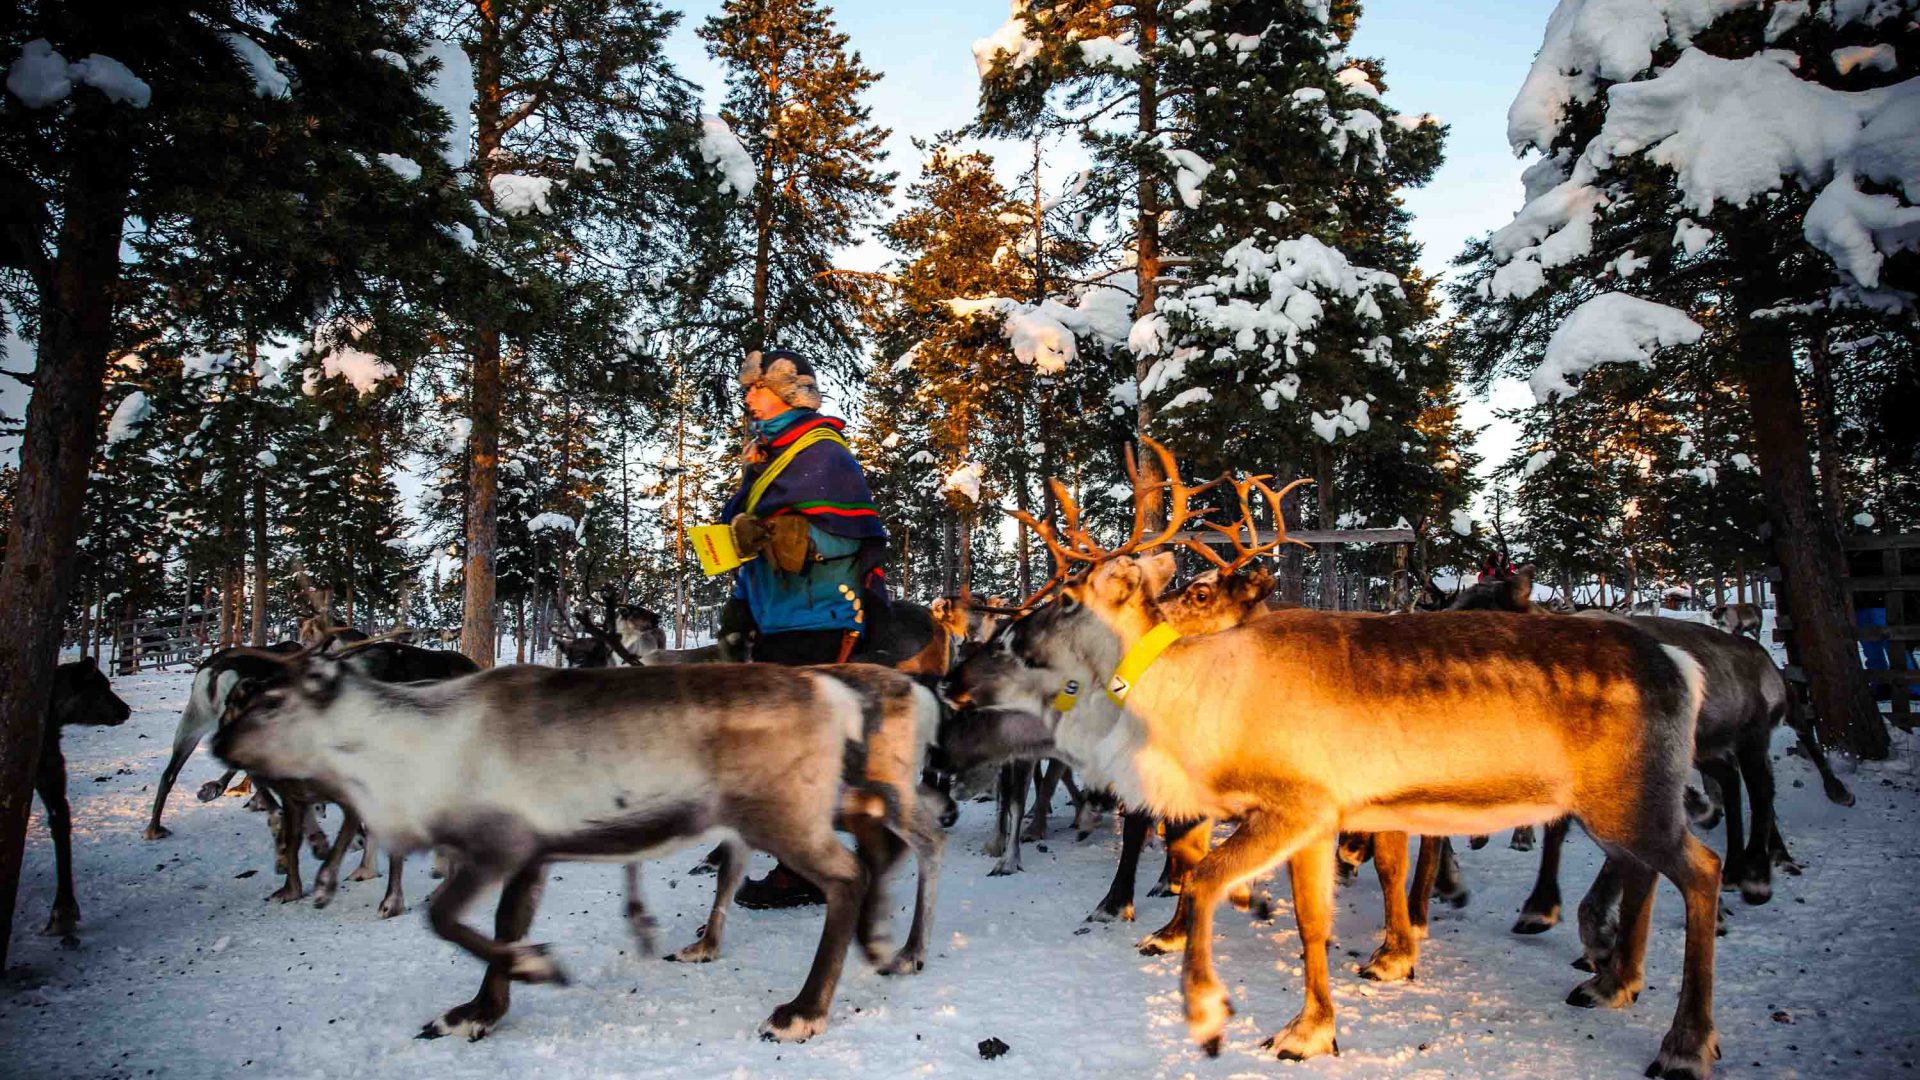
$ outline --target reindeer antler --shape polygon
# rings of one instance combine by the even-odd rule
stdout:
[[[1081,511],[1067,488],[1057,478],[1047,480],[1062,517],[1059,529],[1023,510],[1005,511],[1032,531],[1046,544],[1055,562],[1055,573],[1037,590],[1016,606],[976,604],[975,609],[1002,614],[1023,615],[1070,575],[1077,564],[1090,565],[1160,547],[1172,541],[1183,526],[1208,511],[1190,509],[1190,499],[1217,486],[1218,480],[1191,487],[1181,480],[1174,457],[1165,446],[1144,436],[1140,441],[1158,457],[1172,501],[1164,528],[1149,535],[1149,506],[1134,450],[1130,445],[1125,452],[1125,464],[1135,495],[1134,521],[1127,540],[1117,548],[1102,548],[1081,524]]]
[[[1199,536],[1180,537],[1181,545],[1205,558],[1226,574],[1236,571],[1256,558],[1290,542],[1306,547],[1312,546],[1287,535],[1282,504],[1284,497],[1298,487],[1313,481],[1310,477],[1296,480],[1277,493],[1265,482],[1272,478],[1266,475],[1237,479],[1228,474],[1220,479],[1234,487],[1242,512],[1240,520],[1230,527],[1203,521],[1204,527],[1225,538],[1235,551],[1235,558],[1229,561]],[[1275,533],[1272,539],[1262,542],[1249,494],[1257,490],[1268,505],[1275,523]],[[1247,540],[1243,542],[1240,534],[1244,528]]]

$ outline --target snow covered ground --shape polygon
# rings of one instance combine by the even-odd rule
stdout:
[[[421,856],[409,863],[409,913],[387,922],[373,914],[384,883],[348,884],[329,910],[263,903],[275,885],[263,821],[232,798],[199,805],[191,793],[220,768],[202,754],[183,773],[166,816],[175,836],[149,844],[139,833],[190,679],[171,672],[117,680],[136,713],[122,728],[68,731],[83,946],[73,953],[38,935],[53,894],[53,853],[37,811],[14,930],[14,966],[0,982],[0,1077],[851,1077],[962,1076],[1247,1077],[1636,1076],[1653,1055],[1673,1009],[1681,947],[1679,896],[1661,884],[1645,994],[1624,1012],[1582,1012],[1561,1003],[1580,975],[1567,966],[1578,947],[1570,925],[1530,939],[1507,933],[1536,861],[1496,841],[1461,858],[1474,895],[1465,910],[1440,908],[1415,981],[1380,987],[1352,974],[1378,938],[1379,893],[1370,873],[1341,894],[1333,961],[1343,1056],[1286,1066],[1264,1057],[1257,1045],[1300,1005],[1298,942],[1287,906],[1270,925],[1222,912],[1217,957],[1239,1008],[1222,1059],[1210,1061],[1185,1042],[1174,957],[1140,958],[1131,943],[1170,912],[1172,900],[1141,900],[1140,923],[1091,926],[1080,921],[1104,890],[1119,841],[1110,827],[1080,845],[1064,832],[1025,852],[1026,873],[993,879],[981,850],[991,807],[968,803],[953,834],[930,966],[915,978],[883,980],[850,958],[828,1032],[803,1046],[761,1043],[754,1026],[800,985],[819,930],[819,911],[736,913],[723,960],[697,968],[638,958],[621,917],[619,868],[592,864],[556,867],[532,937],[553,944],[574,985],[517,989],[511,1016],[483,1043],[413,1040],[420,1024],[473,994],[480,966],[430,934],[417,903],[431,885]],[[1779,880],[1770,906],[1734,909],[1719,951],[1717,1017],[1725,1053],[1721,1076],[1911,1076],[1920,1057],[1920,945],[1906,924],[1920,890],[1920,745],[1903,738],[1898,759],[1848,775],[1860,802],[1850,810],[1825,803],[1811,767],[1795,756],[1778,756],[1783,831],[1807,873]],[[694,937],[713,879],[686,875],[699,853],[685,852],[648,867],[648,892],[672,948]],[[1573,840],[1562,885],[1576,897],[1598,859],[1591,843]],[[1007,1057],[983,1062],[975,1045],[994,1036],[1011,1046]],[[895,882],[902,933],[910,883]]]

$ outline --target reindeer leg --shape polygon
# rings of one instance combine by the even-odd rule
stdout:
[[[856,939],[869,963],[878,969],[886,962],[887,954],[892,951],[886,923],[886,911],[889,901],[887,886],[890,876],[907,849],[905,842],[876,818],[861,816],[848,821],[847,828],[857,839],[856,854],[867,877],[867,887],[861,900],[856,927]]]
[[[307,821],[306,842],[315,857],[323,860],[329,856],[330,842],[322,822],[325,804],[320,802],[307,803]]]
[[[1359,868],[1372,858],[1375,839],[1372,833],[1340,833],[1336,849],[1336,884],[1342,887],[1351,885],[1357,877]]]
[[[389,852],[388,875],[388,887],[377,909],[378,917],[385,919],[397,917],[405,911],[405,901],[403,889],[404,854],[397,852]],[[373,846],[370,836],[368,846],[370,850]]]
[[[1635,858],[1610,858],[1608,862],[1617,876],[1620,892],[1620,937],[1610,956],[1610,963],[1596,965],[1596,974],[1572,991],[1566,1000],[1568,1004],[1584,1008],[1605,1007],[1622,1009],[1636,1000],[1644,985],[1644,957],[1650,927],[1655,871]]]
[[[458,1034],[474,1042],[486,1036],[508,1011],[512,981],[565,981],[557,966],[547,959],[543,945],[506,948],[489,962],[479,991],[473,1000],[452,1009],[425,1026],[417,1037],[429,1039]],[[500,943],[518,942],[528,931],[545,884],[545,864],[533,863],[516,872],[503,888],[496,912],[495,935]],[[462,932],[484,942],[482,936],[458,924],[458,910],[443,916],[443,903],[450,899],[462,909],[469,904],[478,888],[471,861],[465,861],[444,887],[430,914],[436,931],[451,941],[445,922],[449,920]],[[471,891],[456,892],[456,885]],[[529,978],[536,970],[541,977]],[[535,950],[517,953],[514,949]],[[467,944],[455,941],[473,952]]]
[[[351,809],[345,809],[343,823],[316,876],[314,890],[314,903],[316,908],[324,908],[329,904],[338,888],[339,868],[353,839],[360,832],[360,819]]]
[[[1512,850],[1524,852],[1532,850],[1536,842],[1536,831],[1534,825],[1519,826],[1512,831],[1509,845]]]
[[[1032,787],[1037,763],[1031,760],[1010,762],[1000,773],[997,797],[996,839],[1000,848],[998,860],[988,876],[1003,876],[1021,872],[1020,847],[1021,843],[1020,826],[1025,816],[1026,800]]]
[[[657,954],[657,921],[648,912],[643,899],[640,862],[633,861],[625,864],[624,870],[626,887],[626,918],[642,957],[651,957]]]
[[[363,856],[359,865],[353,873],[348,876],[347,880],[357,882],[374,880],[379,876],[377,868],[377,848],[371,836],[362,825],[360,832]]]
[[[1726,758],[1698,763],[1702,774],[1712,780],[1722,791],[1727,843],[1724,860],[1725,878],[1720,887],[1725,891],[1734,890],[1746,871],[1745,864],[1746,847],[1740,775],[1735,765]]]
[[[179,773],[209,728],[188,724],[184,715],[175,735],[171,755],[158,784],[148,826],[143,835],[146,840],[158,840],[171,835],[171,831],[161,825],[161,816],[167,799]]]
[[[1176,906],[1167,923],[1137,942],[1137,950],[1144,955],[1159,955],[1183,948],[1192,912],[1186,893],[1185,883],[1193,868],[1206,858],[1212,825],[1209,818],[1166,823],[1169,882],[1178,882]]]
[[[1439,851],[1437,871],[1434,883],[1433,893],[1454,908],[1464,908],[1469,901],[1469,893],[1464,885],[1458,860],[1450,838],[1442,838]]]
[[[43,735],[43,744],[36,772],[35,787],[43,803],[55,850],[57,879],[56,896],[43,935],[59,937],[64,948],[77,948],[79,944],[75,931],[80,915],[73,881],[71,835],[71,815],[67,792],[67,778],[64,759],[59,746],[59,728],[51,727]]]
[[[1442,852],[1443,838],[1423,835],[1420,839],[1419,853],[1413,882],[1409,890],[1409,918],[1411,931],[1418,938],[1423,939],[1428,936],[1429,899],[1433,892]]]
[[[501,964],[505,974],[515,981],[566,983],[566,975],[548,956],[546,945],[520,945],[517,935],[490,938],[459,921],[481,891],[502,878],[511,878],[527,889],[544,882],[544,867],[529,861],[523,862],[499,853],[490,853],[492,857],[484,861],[470,855],[459,860],[428,909],[429,923],[437,935],[490,965]],[[506,912],[508,893],[503,889],[500,913]],[[520,897],[521,901],[530,905],[538,901]]]
[[[1339,1055],[1329,977],[1327,951],[1333,923],[1332,850],[1336,838],[1331,831],[1297,851],[1289,862],[1298,924],[1302,938],[1306,996],[1301,1012],[1283,1029],[1262,1044],[1282,1060],[1301,1060],[1327,1053]],[[1392,891],[1397,895],[1400,887],[1396,882]],[[1399,844],[1404,852],[1404,836]],[[1376,863],[1381,857],[1376,847]]]
[[[857,922],[858,906],[867,883],[861,865],[828,830],[805,841],[773,852],[781,861],[811,881],[825,893],[827,910],[820,942],[806,982],[794,999],[777,1007],[760,1027],[762,1038],[771,1041],[802,1041],[822,1032],[826,1028],[828,1011]]]
[[[1775,830],[1774,783],[1766,741],[1754,738],[1741,747],[1738,754],[1740,774],[1746,786],[1752,814],[1751,828],[1740,874],[1736,879],[1743,900],[1750,905],[1764,904],[1771,899],[1771,845]]]
[[[1139,858],[1154,820],[1151,815],[1142,811],[1128,810],[1123,816],[1122,845],[1119,863],[1107,894],[1085,920],[1091,922],[1132,921],[1134,917],[1134,896]]]
[[[1412,931],[1406,892],[1409,844],[1408,834],[1392,832],[1377,834],[1374,846],[1374,861],[1378,878],[1383,892],[1385,929],[1383,942],[1358,973],[1363,978],[1374,981],[1392,982],[1414,977],[1419,951],[1418,939]]]
[[[1560,919],[1561,897],[1557,879],[1563,847],[1570,828],[1571,818],[1563,817],[1549,823],[1546,828],[1540,866],[1533,889],[1523,905],[1519,918],[1512,928],[1512,933],[1527,935],[1542,933],[1556,925]]]
[[[1584,954],[1572,963],[1576,969],[1597,973],[1610,967],[1617,942],[1619,922],[1617,908],[1621,893],[1620,861],[1610,854],[1604,861],[1593,882],[1578,907],[1578,926]]]
[[[725,924],[732,901],[745,871],[748,852],[740,840],[729,838],[715,848],[713,854],[718,856],[716,864],[716,892],[707,921],[695,942],[666,957],[670,962],[704,963],[715,959],[720,952]]]
[[[203,784],[195,794],[200,802],[210,802],[220,798],[239,771],[235,769],[229,769],[217,779]]]
[[[1037,842],[1045,839],[1048,830],[1051,802],[1062,776],[1067,770],[1065,763],[1050,759],[1036,771],[1034,800],[1029,822],[1023,838],[1030,842]]]
[[[1680,850],[1655,856],[1660,873],[1669,878],[1682,892],[1686,905],[1686,932],[1682,982],[1672,1026],[1663,1039],[1660,1052],[1646,1073],[1676,1080],[1705,1080],[1720,1051],[1712,1015],[1717,918],[1719,909],[1718,886],[1721,876],[1719,861],[1709,848],[1690,833],[1682,830]]]
[[[301,854],[302,827],[307,817],[307,804],[297,801],[283,792],[279,817],[279,850],[285,876],[282,886],[266,898],[270,902],[284,903],[296,901],[304,895],[300,866]]]
[[[913,918],[905,945],[890,961],[878,969],[881,975],[915,974],[924,967],[937,894],[940,868],[946,838],[944,832],[932,823],[934,816],[924,810],[914,815],[909,843],[915,853],[917,868],[917,891]]]

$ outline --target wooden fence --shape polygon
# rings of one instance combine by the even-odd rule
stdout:
[[[145,668],[162,668],[179,663],[195,663],[218,643],[218,612],[196,607],[163,614],[112,623],[109,641],[110,652],[106,669],[117,674],[129,674]]]
[[[1920,533],[1883,536],[1851,536],[1842,538],[1850,572],[1842,585],[1849,602],[1850,631],[1857,641],[1885,642],[1888,663],[1884,669],[1864,668],[1864,676],[1878,697],[1883,690],[1890,702],[1890,722],[1909,731],[1915,726],[1911,688],[1920,684],[1920,672],[1909,661],[1909,653],[1920,645]],[[1804,687],[1806,676],[1794,638],[1789,596],[1779,566],[1766,567],[1766,575],[1773,584],[1777,603],[1774,640],[1787,648],[1786,677]],[[1859,597],[1883,596],[1881,604],[1868,604],[1867,608],[1885,608],[1885,625],[1858,626]]]

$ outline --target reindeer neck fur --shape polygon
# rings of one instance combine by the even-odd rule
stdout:
[[[1203,794],[1151,739],[1147,722],[1132,709],[1118,706],[1102,691],[1126,655],[1162,618],[1154,599],[1146,597],[1105,614],[1089,608],[1074,636],[1074,654],[1085,672],[1081,706],[1061,716],[1056,737],[1062,751],[1091,773],[1110,783],[1125,802],[1174,816],[1200,816],[1206,812],[1190,809],[1205,799]]]
[[[318,759],[317,782],[338,791],[359,812],[368,829],[393,851],[407,851],[426,844],[434,810],[467,781],[465,755],[484,719],[479,701],[458,697],[451,689],[466,680],[417,685],[386,684],[348,675],[327,710],[335,725],[327,737],[311,749]]]

